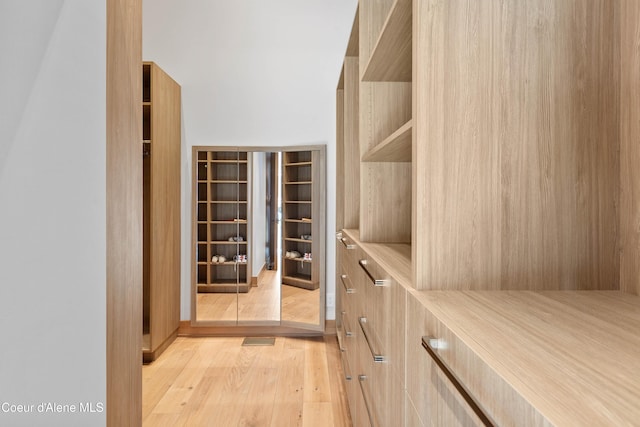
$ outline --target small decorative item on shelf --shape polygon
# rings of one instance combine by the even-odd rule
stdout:
[[[226,257],[222,255],[214,255],[212,258],[212,263],[222,263],[226,262]]]
[[[233,259],[235,263],[246,263],[247,261],[247,257],[245,254],[241,254],[239,255],[235,255]]]
[[[243,242],[244,240],[245,239],[241,236],[231,236],[233,237],[229,237],[228,241],[235,242]]]
[[[287,251],[285,255],[286,258],[296,259],[301,257],[301,255],[299,252],[295,251]]]
[[[304,234],[300,236],[301,240],[311,240],[311,235],[305,234]]]
[[[312,259],[311,253],[305,253],[303,259],[307,261],[311,261]]]

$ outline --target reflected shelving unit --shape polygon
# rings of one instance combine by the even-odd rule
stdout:
[[[198,293],[222,292],[223,293],[248,292],[251,284],[251,271],[249,259],[250,249],[250,156],[247,152],[237,151],[213,151],[205,147],[194,147],[194,233],[194,279]]]
[[[282,283],[284,284],[312,290],[318,289],[320,281],[319,270],[314,254],[320,256],[318,246],[314,244],[313,237],[318,235],[319,231],[314,219],[314,201],[317,201],[318,181],[314,180],[316,164],[314,164],[315,153],[311,151],[297,151],[293,152],[284,152],[283,157],[283,261]]]

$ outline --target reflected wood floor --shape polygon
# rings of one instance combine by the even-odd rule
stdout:
[[[305,427],[351,427],[338,346],[335,336],[308,338],[277,337],[274,346],[242,346],[242,337],[186,338],[180,337],[152,364],[143,366],[143,425],[148,427],[175,426],[197,427],[202,426],[231,427],[239,426],[270,427],[300,426]]]
[[[303,323],[319,324],[319,308],[324,305],[319,302],[320,294],[319,289],[309,290],[286,285],[280,286],[280,276],[277,271],[270,271],[266,270],[259,275],[257,287],[251,287],[249,293],[206,293],[197,295],[197,319],[204,321],[262,321],[279,321],[282,309],[282,320]],[[282,291],[282,304],[279,302]]]

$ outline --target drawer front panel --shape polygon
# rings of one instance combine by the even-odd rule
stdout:
[[[476,414],[443,371],[422,346],[422,336],[443,337],[443,328],[416,299],[409,297],[408,304],[408,323],[415,326],[408,330],[407,361],[414,375],[409,375],[407,379],[407,392],[411,401],[416,405],[417,416],[427,425],[440,426],[485,426],[483,422]],[[446,339],[448,344],[449,337],[438,339],[436,347],[444,345]],[[452,351],[448,359],[451,360],[456,357]]]
[[[484,425],[484,423],[434,360],[439,360],[452,374],[479,409],[482,415],[495,425],[526,425],[535,426],[548,425],[546,420],[523,396],[518,393],[459,338],[426,308],[416,297],[409,293],[407,300],[407,320],[411,326],[407,331],[406,353],[407,357],[407,391],[421,419],[426,425],[428,420],[434,425]],[[422,336],[435,338],[429,345],[434,350],[436,359],[432,358],[422,346]]]
[[[364,289],[366,303],[362,310],[362,317],[366,318],[365,327],[372,352],[384,358],[384,362],[397,376],[404,386],[404,366],[406,295],[406,290],[392,277],[363,251],[357,255],[363,255],[358,261],[357,281]]]

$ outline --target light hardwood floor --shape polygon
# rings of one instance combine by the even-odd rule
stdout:
[[[282,320],[295,322],[319,324],[319,308],[323,305],[319,303],[320,289],[309,290],[281,284],[279,271],[263,271],[258,278],[258,286],[250,288],[249,293],[206,293],[197,295],[197,319],[203,321],[274,321],[280,321],[282,315]],[[282,303],[279,301],[282,294]]]
[[[336,336],[307,338],[276,337],[274,346],[242,346],[242,337],[178,338],[153,364],[143,366],[143,425],[148,427],[175,426],[197,427],[202,426],[230,427],[234,426],[275,427],[297,426],[308,427],[344,427],[351,426]]]

